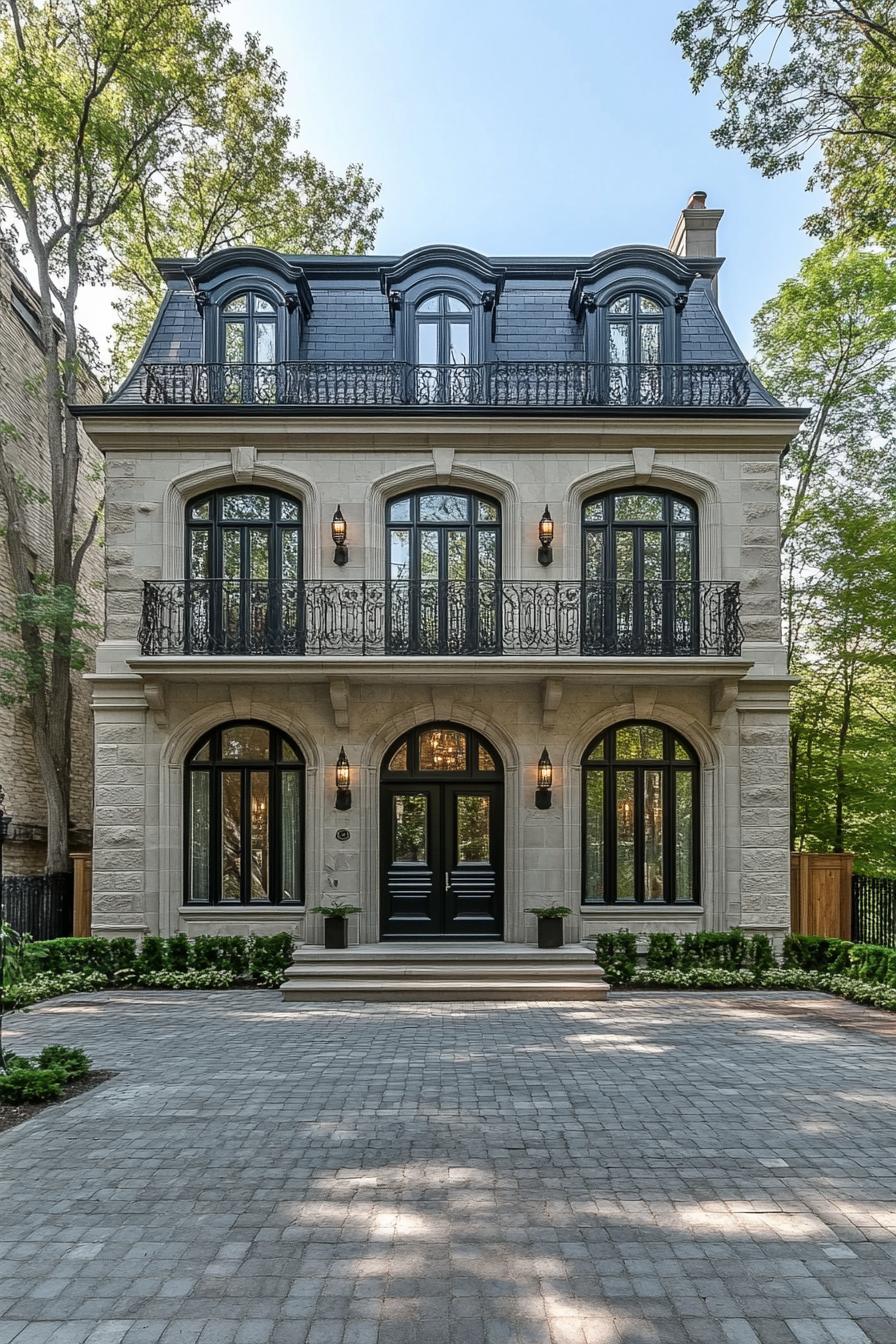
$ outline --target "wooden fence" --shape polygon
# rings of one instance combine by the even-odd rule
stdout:
[[[847,939],[852,937],[852,902],[853,855],[840,853],[821,854],[815,853],[793,853],[791,857],[791,928],[796,933]]]

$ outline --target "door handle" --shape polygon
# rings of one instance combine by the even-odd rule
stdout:
[[[451,888],[450,874],[446,872],[445,877],[445,891],[446,893],[450,892]]]

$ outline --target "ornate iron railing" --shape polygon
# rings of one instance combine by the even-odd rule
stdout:
[[[145,655],[308,655],[473,656],[477,655],[692,656],[739,656],[742,642],[739,584],[715,582],[553,582],[321,581],[189,580],[145,583],[139,641]]]
[[[630,366],[573,361],[519,361],[461,365],[419,365],[396,361],[300,361],[258,365],[213,363],[143,363],[139,387],[143,401],[151,405],[254,405],[412,407],[428,406],[538,408],[605,406],[737,407],[746,405],[750,391],[750,371],[745,363],[689,363]]]

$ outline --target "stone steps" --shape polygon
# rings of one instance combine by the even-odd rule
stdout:
[[[603,1001],[609,989],[591,951],[579,944],[548,951],[521,944],[491,943],[426,943],[369,944],[331,951],[314,945],[300,947],[280,989],[286,1001],[349,999],[380,1001],[455,1001],[496,1000],[519,1001],[582,1000]]]

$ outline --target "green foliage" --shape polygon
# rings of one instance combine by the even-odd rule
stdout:
[[[632,988],[643,988],[693,990],[718,990],[756,987],[757,979],[752,970],[726,968],[714,965],[696,965],[684,968],[648,969],[636,971],[628,982]]]
[[[249,956],[250,963],[249,968],[251,979],[258,984],[271,987],[277,987],[282,983],[286,970],[292,962],[293,952],[293,936],[285,932],[271,935],[255,936],[251,941]]]
[[[727,970],[761,971],[775,964],[773,948],[767,936],[760,933],[748,938],[740,929],[721,932],[704,932],[679,936],[671,933],[655,932],[649,936],[646,965],[649,970],[663,970],[680,969],[686,971],[696,967],[702,970],[712,967]]]
[[[12,707],[25,703],[41,687],[49,682],[52,658],[63,656],[74,671],[84,670],[95,640],[101,633],[101,627],[89,619],[89,607],[78,597],[71,584],[54,584],[50,575],[38,574],[31,579],[31,591],[16,596],[11,613],[0,615],[0,633],[15,637],[0,644],[0,663],[6,670],[0,685],[0,705]],[[24,623],[39,631],[42,637],[39,646],[27,647],[17,638]]]
[[[166,945],[166,940],[157,936],[147,936],[143,940],[137,960],[137,970],[139,976],[164,970],[167,966]]]
[[[328,918],[346,919],[351,914],[361,912],[361,907],[342,902],[332,902],[328,904],[316,906],[311,908],[310,913],[321,914]]]
[[[140,976],[139,985],[144,988],[174,990],[219,990],[232,988],[235,983],[235,977],[231,971],[220,969],[191,970],[182,972],[168,970],[143,972]]]
[[[171,970],[181,972],[188,970],[191,964],[191,952],[190,939],[182,933],[173,936],[168,940],[167,949],[167,963]]]
[[[0,924],[0,940],[3,952],[3,983],[0,988],[9,986],[23,978],[29,963],[29,950],[33,945],[30,935],[20,933],[3,920]]]
[[[540,919],[553,919],[566,917],[572,913],[571,909],[563,905],[549,905],[538,907],[528,907],[526,912],[535,914]]]
[[[197,970],[212,969],[224,971],[237,978],[245,977],[248,973],[249,965],[249,948],[247,939],[239,936],[212,936],[202,935],[193,940],[192,948],[193,952],[192,964]]]
[[[611,984],[625,983],[631,978],[636,966],[637,942],[635,935],[627,930],[598,934],[595,940],[596,959]]]
[[[66,1081],[65,1074],[55,1068],[16,1067],[5,1075],[0,1074],[0,1102],[12,1105],[33,1104],[55,1100],[61,1095],[64,1082]]]
[[[646,965],[650,970],[668,969],[679,966],[681,958],[681,949],[679,939],[673,933],[655,932],[650,934],[646,959]]]
[[[755,972],[761,973],[776,966],[773,946],[767,935],[759,933],[751,936],[748,941],[745,964]]]
[[[79,938],[72,937],[32,942],[27,951],[27,965],[47,974],[53,975],[86,971],[93,971],[109,977],[116,967],[112,942],[99,937]]]
[[[37,1002],[66,994],[98,991],[108,987],[108,977],[94,971],[82,971],[57,974],[37,973],[4,991],[4,1007],[6,1011],[22,1010]]]
[[[37,1068],[59,1070],[69,1082],[85,1076],[90,1072],[91,1061],[85,1052],[78,1048],[58,1044],[44,1047],[37,1059]]]

